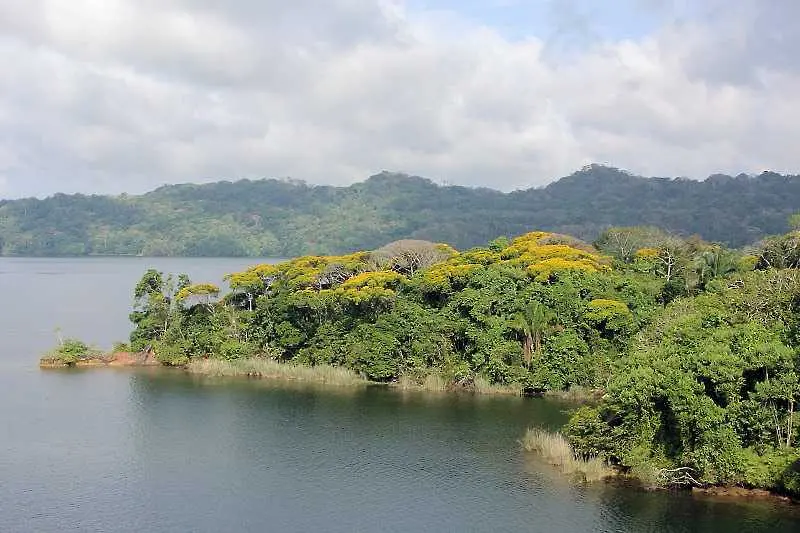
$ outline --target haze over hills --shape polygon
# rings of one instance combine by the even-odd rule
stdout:
[[[0,254],[38,256],[85,255],[288,256],[373,249],[395,239],[410,238],[447,242],[461,249],[483,244],[499,235],[517,235],[533,229],[564,232],[590,241],[610,225],[654,225],[683,235],[698,234],[706,239],[738,247],[787,230],[787,217],[800,209],[800,176],[765,173],[754,177],[715,175],[703,181],[634,176],[614,168],[592,165],[544,187],[504,193],[490,189],[455,186],[440,186],[424,178],[385,172],[348,187],[312,186],[298,181],[265,179],[195,185],[169,185],[140,196],[55,195],[45,199],[0,200]]]

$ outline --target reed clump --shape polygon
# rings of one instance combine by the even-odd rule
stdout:
[[[509,395],[521,395],[522,388],[520,385],[491,383],[485,376],[477,375],[474,379],[474,391],[478,394]]]
[[[462,380],[457,380],[434,371],[424,375],[411,375],[403,374],[392,385],[402,390],[412,390],[432,392],[465,392],[490,395],[520,395],[521,387],[512,385],[492,384],[486,377],[479,375]]]
[[[532,428],[527,431],[523,441],[523,446],[526,451],[537,453],[547,463],[558,468],[563,474],[585,483],[599,481],[615,475],[615,471],[601,457],[584,457],[577,453],[560,431],[555,433],[536,428]]]
[[[396,382],[391,385],[402,390],[410,390],[434,392],[444,392],[449,390],[450,383],[440,374],[436,372],[432,372],[422,376],[415,376],[404,374],[399,376]]]
[[[316,382],[328,385],[341,386],[363,385],[369,382],[351,370],[343,367],[325,365],[309,366],[284,363],[265,358],[251,358],[234,360],[210,359],[192,359],[185,368],[189,373],[214,377],[247,377],[284,380]]]
[[[601,389],[596,389],[578,386],[571,386],[568,390],[562,391],[547,391],[546,396],[567,402],[580,404],[597,402],[601,399],[605,392]]]

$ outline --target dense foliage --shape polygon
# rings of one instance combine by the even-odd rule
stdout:
[[[479,378],[532,393],[580,388],[603,390],[599,404],[577,410],[566,429],[572,446],[587,457],[600,457],[621,468],[664,484],[739,484],[800,494],[800,451],[795,406],[800,396],[800,317],[800,273],[797,269],[799,231],[768,240],[751,256],[694,238],[685,240],[649,227],[614,227],[605,232],[593,246],[564,235],[535,231],[513,239],[497,238],[487,246],[459,252],[447,245],[417,240],[396,242],[373,251],[334,256],[303,256],[278,264],[260,264],[226,277],[228,289],[148,270],[136,287],[131,342],[136,350],[151,347],[165,364],[183,364],[193,358],[243,359],[262,356],[305,365],[343,365],[374,381],[414,380],[421,382],[434,373],[455,387],[468,387]]]
[[[636,177],[612,168],[591,166],[545,187],[506,194],[492,190],[437,185],[422,178],[383,173],[349,187],[310,186],[298,181],[262,180],[167,186],[141,196],[109,197],[59,194],[43,200],[31,199],[0,201],[0,255],[97,255],[294,257],[301,254],[342,253],[362,249],[372,249],[395,239],[421,239],[449,243],[461,249],[483,244],[498,235],[521,234],[532,226],[591,240],[610,226],[653,225],[687,236],[695,234],[736,247],[787,231],[786,217],[797,208],[796,198],[800,197],[800,177],[765,173],[756,177],[713,176],[704,181]]]

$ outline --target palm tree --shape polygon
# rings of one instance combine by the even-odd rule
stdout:
[[[545,333],[549,328],[555,316],[551,310],[536,300],[526,305],[521,312],[516,313],[511,327],[523,334],[523,354],[526,365],[530,366],[533,354],[539,355],[541,351],[543,337]]]
[[[734,254],[718,246],[712,246],[697,257],[695,267],[699,280],[699,284],[701,288],[706,286],[712,279],[724,276],[735,271],[737,266]]]

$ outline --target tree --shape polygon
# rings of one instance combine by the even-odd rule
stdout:
[[[414,275],[417,271],[433,265],[454,255],[455,250],[447,245],[434,243],[429,241],[406,239],[392,242],[374,251],[369,258],[380,268],[389,268],[410,277]]]
[[[658,228],[647,226],[633,226],[631,227],[612,227],[603,232],[595,242],[595,246],[601,251],[614,257],[624,263],[632,263],[638,250],[645,248],[658,248],[670,238],[664,231]]]
[[[791,231],[800,231],[800,212],[793,214],[789,216],[788,221],[788,226]]]
[[[534,354],[538,356],[541,352],[543,336],[550,326],[554,318],[553,312],[538,301],[531,302],[515,315],[511,327],[523,335],[523,347],[524,359],[527,366],[530,366]]]
[[[656,268],[656,274],[661,276],[665,281],[668,284],[685,271],[689,258],[687,251],[685,242],[677,237],[669,236],[661,240],[657,245],[657,254],[655,258]]]
[[[713,279],[725,276],[737,270],[738,262],[735,254],[730,251],[725,249],[718,245],[713,245],[702,252],[695,258],[695,270],[698,276],[698,284],[702,289]]]
[[[176,302],[175,293],[182,290],[191,283],[187,275],[181,274],[176,280],[171,276],[164,277],[163,273],[153,269],[148,269],[134,288],[134,308],[128,319],[136,326],[130,336],[131,345],[136,349],[143,349],[166,334],[175,311],[174,306]]]
[[[176,301],[185,305],[191,308],[197,305],[202,305],[210,310],[213,302],[220,293],[220,288],[214,284],[208,283],[197,283],[184,286],[177,294]]]
[[[777,269],[786,268],[800,268],[800,231],[793,231],[781,236],[769,237],[760,242],[758,246],[760,250],[758,257],[757,268],[764,269],[773,268]]]

